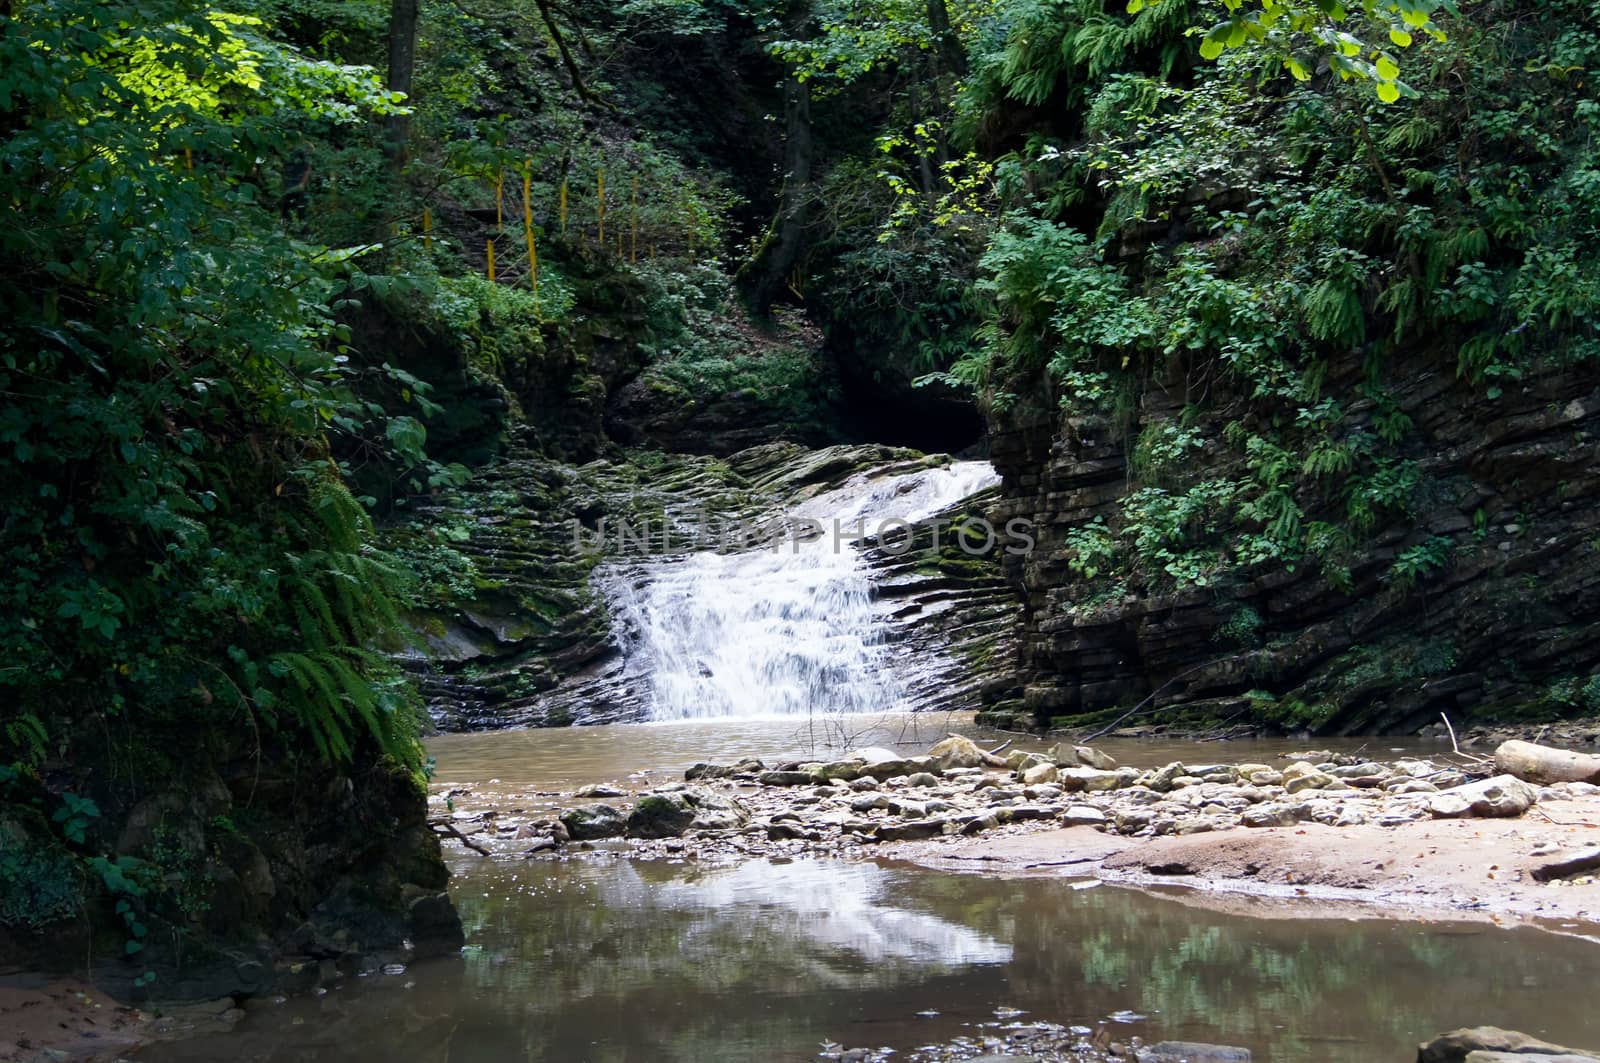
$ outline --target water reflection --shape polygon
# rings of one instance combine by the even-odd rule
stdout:
[[[1516,1027],[1568,1044],[1600,1045],[1600,1017],[1571,986],[1591,984],[1600,973],[1600,948],[1534,931],[1376,921],[1258,920],[1195,909],[1161,897],[1109,888],[1079,891],[1054,878],[1005,881],[836,862],[758,863],[719,869],[595,860],[581,863],[463,864],[456,890],[472,943],[461,959],[420,965],[401,976],[367,978],[322,998],[258,1010],[231,1036],[159,1048],[141,1057],[162,1062],[227,1059],[329,1063],[383,1059],[486,1063],[515,1060],[608,1063],[809,1059],[822,1038],[906,1048],[958,1034],[1005,1004],[1054,1021],[1092,1023],[1127,1009],[1150,1017],[1122,1031],[1247,1045],[1273,1063],[1406,1059],[1415,1042],[1448,1027],[1485,1022]]]

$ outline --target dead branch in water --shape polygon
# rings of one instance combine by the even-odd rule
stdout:
[[[486,857],[492,855],[490,851],[476,844],[451,823],[441,820],[429,820],[427,825],[439,835],[458,841],[466,847]]]
[[[1451,740],[1453,751],[1455,755],[1480,766],[1494,763],[1491,758],[1480,755],[1463,753],[1460,749],[1454,729],[1450,722],[1446,713],[1442,712],[1440,714]]]

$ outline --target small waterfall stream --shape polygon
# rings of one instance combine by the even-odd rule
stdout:
[[[860,477],[784,513],[790,532],[769,546],[728,553],[708,551],[655,560],[604,580],[627,660],[626,671],[648,685],[652,720],[844,714],[907,709],[856,540],[894,527],[884,522],[919,522],[999,481],[991,466],[983,462],[964,462],[875,479]]]

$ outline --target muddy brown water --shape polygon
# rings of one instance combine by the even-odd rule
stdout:
[[[1532,929],[1368,919],[1285,918],[1259,919],[1193,907],[1165,895],[1053,878],[1005,879],[839,860],[756,861],[718,866],[681,862],[630,862],[605,853],[568,861],[492,861],[456,851],[454,889],[470,945],[461,956],[352,980],[320,998],[257,1003],[232,1034],[153,1047],[138,1058],[165,1063],[223,1059],[320,1063],[397,1060],[449,1063],[652,1063],[813,1060],[823,1040],[901,1050],[969,1034],[1003,1009],[1020,1009],[1017,1019],[1112,1027],[1114,1034],[1241,1044],[1269,1063],[1366,1063],[1414,1058],[1415,1042],[1456,1026],[1491,1022],[1577,1046],[1600,1046],[1600,1018],[1585,989],[1600,982],[1600,946]],[[492,778],[556,789],[651,769],[666,776],[697,760],[806,755],[811,743],[789,720],[461,736],[433,741],[439,779],[460,784]],[[1212,746],[1106,743],[1126,763],[1272,758],[1271,744]],[[969,720],[920,721],[919,741],[971,727]],[[1373,755],[1421,751],[1419,744],[1366,743]],[[896,735],[881,731],[859,743],[885,744]]]

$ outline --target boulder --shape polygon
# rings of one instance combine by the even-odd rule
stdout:
[[[583,798],[602,798],[621,797],[626,795],[626,791],[608,784],[588,784],[575,791],[573,796]]]
[[[982,767],[997,759],[991,757],[969,738],[956,735],[950,735],[930,748],[927,755],[936,760],[944,770]]]
[[[684,790],[682,796],[693,809],[694,815],[691,826],[701,830],[736,830],[748,824],[753,819],[749,809],[739,798],[696,788]]]
[[[852,781],[860,776],[862,769],[862,763],[851,760],[846,760],[822,764],[813,774],[814,778],[820,781],[831,781],[836,779],[846,782]]]
[[[1494,753],[1497,772],[1530,782],[1548,785],[1561,782],[1600,783],[1600,755],[1573,752],[1521,741],[1512,740],[1501,744]]]
[[[875,836],[879,841],[896,841],[924,839],[943,835],[945,826],[945,819],[931,819],[917,820],[896,824],[884,824],[876,827]]]
[[[707,763],[697,763],[685,771],[685,781],[726,778],[740,774],[756,774],[766,769],[762,761],[751,758],[746,758],[733,765],[719,765]]]
[[[591,840],[620,836],[626,828],[626,820],[622,813],[614,807],[603,803],[597,803],[574,807],[563,812],[559,818],[571,838],[578,841]]]
[[[1022,771],[1021,778],[1025,785],[1034,785],[1056,782],[1059,776],[1059,769],[1053,764],[1046,763],[1032,766]]]
[[[1172,762],[1153,773],[1147,785],[1150,789],[1163,793],[1170,791],[1173,787],[1174,780],[1188,773],[1180,762]]]
[[[655,839],[681,836],[695,820],[696,810],[683,793],[654,793],[641,798],[628,818],[626,828],[627,835],[634,838]]]
[[[1453,795],[1466,799],[1475,815],[1486,817],[1511,817],[1520,816],[1538,800],[1538,790],[1534,785],[1509,775],[1500,775],[1489,779],[1464,785],[1445,791],[1445,795]]]
[[[1103,810],[1085,804],[1068,807],[1062,814],[1060,820],[1064,826],[1084,826],[1099,827],[1104,826],[1110,821]]]
[[[809,772],[796,770],[777,770],[760,773],[757,780],[764,786],[793,786],[810,785],[818,780]]]
[[[1005,758],[1006,766],[1015,772],[1021,773],[1034,766],[1044,764],[1055,764],[1051,758],[1034,752],[1019,750],[1014,750]]]
[[[1274,803],[1268,803],[1255,806],[1245,811],[1241,816],[1240,821],[1243,826],[1253,828],[1262,828],[1292,826],[1300,822],[1300,814],[1297,808]]]
[[[1286,771],[1285,776],[1284,787],[1287,793],[1295,793],[1306,790],[1319,790],[1332,787],[1340,781],[1329,774],[1313,769],[1311,771],[1291,776]]]
[[[1473,1028],[1463,1028],[1441,1035],[1433,1040],[1419,1045],[1416,1063],[1466,1063],[1469,1059],[1474,1063],[1485,1063],[1481,1056],[1505,1056],[1520,1063],[1530,1063],[1541,1055],[1559,1057],[1566,1063],[1565,1057],[1588,1061],[1600,1058],[1592,1054],[1567,1048],[1537,1039],[1522,1033],[1489,1026]]]
[[[1102,770],[1090,767],[1071,767],[1058,770],[1056,781],[1067,791],[1103,792],[1118,789],[1123,783],[1123,778],[1118,772]]]
[[[1434,796],[1428,803],[1429,814],[1436,819],[1448,819],[1469,818],[1472,814],[1472,803],[1462,795],[1445,793]]]

